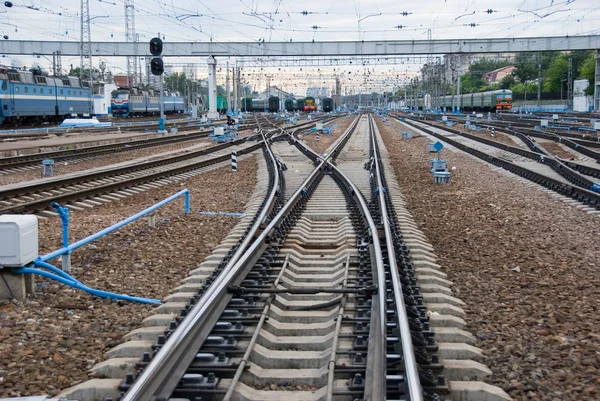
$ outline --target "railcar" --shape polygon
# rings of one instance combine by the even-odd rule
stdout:
[[[293,99],[289,98],[284,101],[284,107],[286,111],[293,111],[297,110],[296,108],[296,104],[295,99]]]
[[[304,105],[303,110],[306,112],[311,112],[316,111],[316,102],[314,98],[315,97],[306,97],[304,103]]]
[[[304,98],[300,99],[297,99],[296,102],[296,110],[301,111],[303,111],[304,110],[305,100]]]
[[[512,108],[512,91],[507,89],[502,89],[500,90],[463,94],[459,96],[461,97],[449,95],[440,98],[440,106],[443,107],[450,108],[460,105],[461,110],[470,111],[510,111]],[[422,108],[423,104],[419,102],[418,107]]]
[[[0,124],[5,123],[16,125],[23,123],[49,121],[54,122],[70,116],[77,116],[81,117],[88,116],[93,112],[92,94],[87,82],[82,82],[78,77],[68,76],[49,77],[42,74],[41,70],[35,69],[28,71],[20,71],[10,68],[0,68]]]
[[[134,88],[120,88],[112,92],[111,104],[111,108],[113,116],[127,117],[130,116],[148,116],[160,114],[160,97],[153,90],[145,91]],[[166,92],[163,101],[165,114],[183,113],[184,109],[184,103],[183,98],[176,93],[170,93]]]
[[[261,99],[243,98],[242,104],[244,111],[264,112],[265,110],[269,112],[275,112],[279,111],[279,97],[272,96],[267,99]]]
[[[332,98],[324,98],[322,102],[323,111],[325,112],[329,112],[333,111],[334,107],[334,102]]]

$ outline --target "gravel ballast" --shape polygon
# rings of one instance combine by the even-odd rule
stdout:
[[[334,141],[345,132],[356,116],[350,116],[335,120],[328,124],[332,126],[331,137],[326,133],[321,133],[319,142],[316,139],[316,134],[314,133],[305,134],[301,138],[312,150],[319,154],[324,153]],[[337,129],[332,127],[338,125]]]
[[[503,388],[516,400],[583,400],[600,399],[600,307],[600,273],[598,269],[600,258],[600,219],[566,203],[553,199],[548,193],[531,188],[517,179],[495,171],[488,165],[460,152],[442,151],[442,158],[447,161],[452,174],[452,183],[448,185],[435,184],[429,168],[428,138],[402,140],[400,132],[408,129],[395,121],[388,126],[378,123],[409,209],[421,229],[425,232],[439,257],[439,263],[454,285],[455,295],[466,302],[468,328],[477,338],[477,346],[483,349],[488,358],[484,361],[494,373],[487,381]]]
[[[199,215],[198,211],[215,211],[242,212],[256,184],[257,162],[255,156],[238,161],[239,171],[234,173],[227,167],[204,173],[183,181],[82,211],[71,211],[70,237],[73,242],[125,218],[185,188],[190,189],[192,214],[184,215],[182,198],[156,211],[156,228],[149,228],[145,217],[89,245],[74,251],[72,256],[73,276],[90,287],[136,296],[161,299],[174,287],[211,252],[237,223],[239,218],[220,215]],[[142,319],[152,312],[153,306],[94,298],[83,292],[39,279],[36,297],[22,302],[0,302],[0,397],[7,397],[46,394],[55,395],[62,389],[75,385],[90,378],[87,371],[94,364],[105,359],[104,353],[121,342],[123,335],[140,326]],[[40,255],[58,248],[61,244],[60,219],[40,219]],[[53,264],[60,266],[60,262],[54,259]]]

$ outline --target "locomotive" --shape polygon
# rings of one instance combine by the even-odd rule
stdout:
[[[22,123],[32,123],[45,121],[56,122],[71,116],[88,116],[93,113],[92,92],[87,82],[81,81],[79,77],[69,76],[63,76],[51,77],[43,75],[41,69],[32,69],[28,71],[21,71],[10,68],[0,67],[0,124],[7,123],[18,125]]]
[[[111,107],[113,116],[125,117],[132,116],[141,116],[158,115],[160,112],[159,96],[152,90],[144,91],[137,88],[120,88],[111,92]],[[184,102],[183,97],[176,93],[165,92],[163,101],[165,114],[175,114],[184,112]]]
[[[316,102],[314,97],[307,97],[304,99],[304,103],[303,110],[306,112],[311,112],[316,111]]]

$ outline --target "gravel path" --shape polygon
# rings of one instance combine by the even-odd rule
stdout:
[[[23,302],[0,302],[0,397],[34,395],[44,393],[54,395],[59,391],[88,379],[87,369],[104,358],[105,352],[122,341],[122,336],[141,325],[141,321],[152,310],[152,306],[97,299],[66,286],[40,281],[36,298]],[[72,258],[74,276],[91,287],[143,297],[162,298],[210,253],[237,223],[239,218],[224,216],[184,215],[182,198],[157,212],[157,228],[147,228],[147,219],[142,219],[74,252]],[[239,162],[239,171],[233,174],[228,167],[201,174],[184,181],[91,209],[71,212],[70,241],[77,240],[112,224],[186,187],[190,190],[192,210],[242,212],[256,184],[257,163],[254,156]],[[60,219],[42,219],[40,223],[40,254],[59,248],[61,242]]]
[[[555,156],[565,159],[570,160],[576,160],[578,157],[578,155],[564,149],[557,143],[552,141],[546,140],[539,140],[538,138],[537,142],[546,150]]]
[[[461,153],[442,150],[442,157],[455,167],[450,185],[435,185],[429,168],[426,138],[400,140],[400,124],[394,123],[391,128],[379,126],[409,208],[419,226],[426,234],[434,247],[441,266],[455,284],[454,291],[466,304],[468,328],[477,338],[477,344],[489,358],[484,362],[495,372],[488,381],[503,388],[516,400],[545,400],[552,401],[600,399],[600,273],[598,269],[600,258],[600,220],[560,201],[555,200],[545,192],[534,190],[517,180],[495,172],[487,165]]]
[[[345,132],[348,127],[352,122],[356,116],[351,116],[349,117],[345,117],[334,121],[329,124],[336,125],[336,124],[340,126],[337,128],[332,128],[331,136],[325,134],[321,134],[319,142],[318,140],[317,142],[315,133],[311,133],[300,138],[313,150],[317,153],[321,154],[326,151],[333,142]]]
[[[519,147],[524,149],[528,149],[527,145],[517,138],[500,132],[495,132],[493,138],[490,130],[483,129],[478,131],[476,130],[471,130],[464,128],[462,125],[456,124],[449,128],[457,130],[461,132],[487,139],[507,145],[515,147]],[[446,124],[434,122],[434,124],[442,128],[447,128]]]

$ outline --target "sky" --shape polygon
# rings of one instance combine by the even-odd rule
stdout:
[[[212,41],[216,42],[239,41],[293,41],[396,40],[549,36],[600,34],[600,0],[535,0],[531,1],[509,0],[425,0],[409,2],[397,0],[223,0],[135,0],[135,29],[141,42],[146,42],[159,33],[165,41]],[[80,41],[80,0],[11,0],[13,7],[7,8],[0,3],[0,37],[8,36],[9,40],[47,40]],[[89,0],[92,41],[125,42],[125,0]],[[419,69],[420,64],[409,65],[379,66],[372,72],[410,75]],[[0,57],[0,64],[31,65],[35,62],[46,69],[49,65],[49,60],[26,57]],[[126,67],[124,59],[108,57],[105,62],[117,72]],[[181,58],[180,63],[198,63],[196,74],[206,76],[204,60]],[[79,58],[63,57],[63,66],[79,65]],[[333,75],[332,68],[320,68],[322,74]],[[287,69],[290,73],[298,75],[300,69]],[[317,76],[312,84],[317,86],[321,81]],[[281,70],[267,69],[276,76]],[[312,73],[314,69],[304,69],[304,74]],[[224,80],[224,68],[218,78]],[[101,60],[94,59],[95,66]]]

